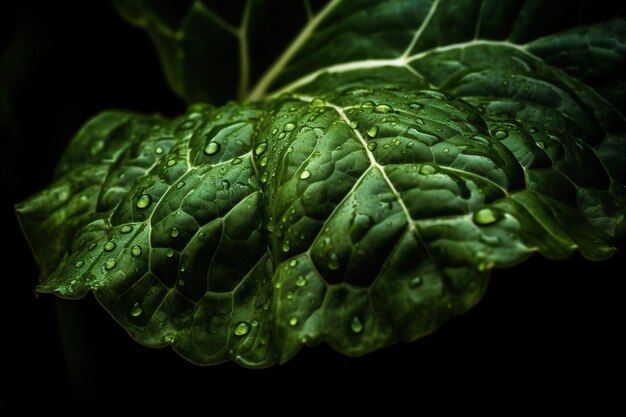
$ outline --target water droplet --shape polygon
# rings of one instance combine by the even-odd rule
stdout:
[[[291,319],[290,317],[289,324],[292,326],[296,326],[298,323],[298,318],[296,317],[292,317]]]
[[[290,248],[290,242],[287,240],[285,240],[282,246],[282,251],[286,253],[287,252],[289,252]]]
[[[374,112],[381,113],[385,114],[393,111],[393,108],[390,106],[386,104],[380,104],[373,108],[373,110]]]
[[[539,148],[544,149],[546,148],[546,146],[545,142],[541,141],[536,141],[536,144]]]
[[[316,98],[311,101],[310,106],[316,108],[320,108],[325,107],[325,102],[323,99],[319,98]]]
[[[115,259],[110,259],[105,262],[104,266],[106,270],[110,270],[114,268],[116,268],[115,267],[117,263]]]
[[[354,121],[351,121],[349,126],[350,126],[351,129],[357,129],[359,125],[358,121],[352,120]]]
[[[411,103],[410,105],[409,103],[409,108],[410,108],[414,110],[419,110],[423,108],[423,106],[421,104],[417,103]]]
[[[200,232],[198,235],[198,239],[201,240],[203,240],[205,236],[205,232]]]
[[[335,270],[339,269],[340,265],[340,262],[338,257],[336,253],[332,253],[329,257],[328,259],[328,263],[327,264],[329,269],[334,270]]]
[[[425,165],[422,165],[419,172],[423,175],[431,175],[436,172],[436,170],[434,166],[427,164],[423,164]]]
[[[289,132],[293,131],[296,127],[297,126],[293,123],[289,122],[284,125],[283,129],[285,132]]]
[[[224,190],[228,190],[230,187],[230,182],[227,180],[222,180],[221,182],[223,191]]]
[[[307,179],[311,176],[311,172],[307,170],[303,170],[300,175],[300,179]]]
[[[176,164],[176,163],[175,159],[172,159],[168,160],[166,165],[169,167],[170,167]]]
[[[237,336],[243,336],[249,333],[250,329],[250,325],[246,322],[240,322],[235,326],[234,330],[234,334]]]
[[[294,298],[294,294],[292,292],[288,292],[287,297],[288,300],[293,300]]]
[[[167,343],[172,343],[175,339],[175,334],[171,333],[169,333],[164,336],[164,341]]]
[[[95,243],[91,243],[89,247],[88,246],[88,251],[93,251],[97,246],[97,244]]]
[[[84,261],[80,260],[75,263],[75,268],[79,268],[83,266],[84,265]]]
[[[354,333],[360,333],[363,329],[363,325],[359,318],[356,316],[352,319],[351,324],[351,328]]]
[[[508,133],[504,130],[496,130],[494,134],[494,137],[499,140],[501,140],[505,139],[508,135]]]
[[[267,142],[261,142],[255,149],[255,155],[261,155],[266,150],[268,145]]]
[[[237,157],[232,160],[231,165],[238,165],[242,163],[242,159]]]
[[[447,153],[445,154],[449,153],[449,149],[448,148],[444,148],[443,151],[443,153]]]
[[[120,232],[123,234],[127,234],[133,231],[133,227],[129,225],[124,225],[120,228]]]
[[[417,288],[423,285],[423,280],[420,276],[414,278],[410,281],[409,286],[412,288]]]
[[[107,241],[104,246],[104,250],[108,252],[109,252],[115,249],[116,245],[115,242],[111,241]]]
[[[142,194],[138,199],[136,203],[136,206],[141,209],[144,209],[151,205],[152,200],[151,196],[147,194]]]
[[[378,132],[378,127],[376,126],[374,126],[369,129],[368,128],[367,134],[370,138],[374,138],[377,136]]]
[[[262,183],[266,183],[268,179],[268,176],[267,171],[266,171],[262,173],[261,178],[260,178]]]
[[[298,262],[296,261],[298,260],[292,259],[289,263],[288,265],[293,268],[294,267],[296,266]]]
[[[180,232],[178,228],[176,227],[172,227],[170,231],[170,236],[174,238],[178,236],[179,236]]]
[[[205,147],[204,149],[204,153],[209,156],[214,155],[220,151],[220,145],[219,143],[214,141],[210,141]]]
[[[185,184],[183,181],[181,181],[177,183],[176,188],[178,189],[182,188]]]
[[[376,104],[371,101],[366,101],[361,104],[361,108],[368,109],[374,108]]]
[[[179,127],[180,130],[187,130],[192,128],[195,126],[195,122],[190,120],[188,120],[181,124]]]
[[[131,252],[132,256],[137,257],[141,255],[142,254],[142,250],[141,246],[137,245],[135,245],[131,248]]]
[[[367,145],[368,150],[373,152],[374,151],[375,151],[377,147],[377,143],[375,142],[369,142]]]
[[[139,302],[135,302],[132,306],[130,312],[130,313],[132,317],[136,317],[140,316],[143,312],[143,310],[141,305]]]
[[[481,225],[488,225],[498,221],[503,217],[499,213],[490,208],[483,208],[474,213],[473,219],[476,224]]]
[[[283,132],[281,132],[278,136],[279,139],[281,139],[285,138],[287,133]]]
[[[278,128],[275,128],[272,130],[272,134],[275,135],[277,134],[279,130]]]
[[[164,151],[164,149],[160,146],[159,146],[155,148],[155,153],[158,154],[162,154]]]
[[[168,249],[166,253],[166,256],[172,258],[174,254],[174,250],[172,249]]]
[[[305,285],[306,283],[307,282],[305,277],[303,276],[299,276],[296,280],[295,282],[296,286],[301,287]]]
[[[261,167],[265,167],[267,165],[268,161],[268,157],[267,156],[263,156],[265,157],[262,157],[259,163]]]

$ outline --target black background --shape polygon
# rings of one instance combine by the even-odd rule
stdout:
[[[41,4],[25,2],[8,10],[4,5],[0,17],[0,134],[3,249],[0,289],[2,331],[0,410],[51,408],[76,409],[84,401],[94,401],[101,407],[114,406],[118,400],[131,399],[139,409],[166,404],[210,407],[206,401],[232,401],[228,396],[237,393],[241,406],[258,400],[272,408],[288,397],[321,402],[337,399],[363,405],[378,399],[392,404],[427,404],[431,391],[446,395],[452,405],[461,393],[480,393],[473,401],[460,403],[469,410],[484,406],[483,398],[508,398],[515,409],[540,398],[554,404],[609,405],[623,390],[624,360],[623,288],[625,257],[621,252],[603,264],[586,261],[577,256],[560,263],[536,257],[516,268],[494,272],[492,282],[482,302],[466,315],[451,320],[434,334],[411,344],[402,343],[358,359],[344,357],[323,346],[305,350],[287,364],[264,370],[247,370],[232,364],[196,368],[168,349],[150,349],[133,342],[91,297],[77,303],[34,294],[38,271],[16,221],[12,206],[48,184],[54,165],[74,132],[92,115],[105,108],[121,108],[175,115],[185,107],[166,87],[154,50],[144,33],[125,24],[108,2],[87,2],[80,7],[60,2]]]

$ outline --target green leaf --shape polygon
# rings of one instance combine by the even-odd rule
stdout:
[[[563,14],[539,1],[507,2],[458,0],[353,2],[333,0],[317,12],[310,11],[309,23],[246,95],[255,100],[221,106],[195,105],[175,120],[115,112],[104,113],[88,123],[73,140],[50,187],[16,207],[18,215],[43,274],[39,291],[80,299],[90,290],[132,337],[149,346],[171,346],[185,358],[202,365],[234,360],[248,367],[261,367],[288,360],[304,345],[327,343],[340,352],[358,356],[397,341],[413,341],[475,305],[486,288],[490,269],[512,267],[536,251],[549,258],[565,258],[578,249],[588,259],[601,260],[611,255],[626,233],[626,122],[621,111],[621,95],[609,87],[621,85],[626,20],[607,15]],[[138,1],[118,3],[129,19],[152,29],[156,22],[176,28],[179,14]],[[233,97],[235,90],[220,91],[213,76],[197,86],[201,98]],[[175,71],[202,71],[192,59]],[[180,93],[187,98],[188,75],[169,78],[183,82]],[[209,10],[210,2],[194,2],[190,10]],[[178,47],[162,44],[162,53],[175,54]],[[265,2],[249,1],[244,8],[265,7]],[[255,37],[264,30],[255,13]],[[194,20],[184,7],[182,22]],[[588,2],[576,2],[583,11]]]

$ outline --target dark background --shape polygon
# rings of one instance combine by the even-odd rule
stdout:
[[[154,49],[143,32],[125,24],[107,1],[90,2],[81,7],[63,2],[25,3],[8,9],[3,4],[0,18],[0,177],[2,184],[3,249],[0,294],[1,311],[0,410],[44,408],[77,409],[83,401],[93,401],[101,407],[115,408],[116,401],[131,399],[139,409],[164,404],[210,407],[206,401],[230,401],[226,395],[237,394],[243,406],[258,398],[270,407],[278,407],[283,398],[313,399],[312,403],[339,399],[364,405],[376,399],[400,406],[408,402],[416,407],[432,401],[431,392],[447,395],[452,404],[460,393],[479,393],[472,402],[462,403],[468,410],[483,406],[482,398],[511,398],[509,405],[517,408],[541,398],[553,404],[592,403],[605,406],[616,400],[624,381],[610,382],[614,377],[624,379],[624,270],[626,257],[621,252],[605,263],[586,262],[577,255],[565,262],[554,262],[535,257],[515,269],[496,271],[483,301],[466,315],[451,320],[434,334],[411,344],[399,344],[356,360],[344,357],[323,346],[303,351],[289,363],[264,370],[247,370],[232,364],[196,368],[168,349],[150,349],[133,342],[91,297],[77,303],[34,294],[38,271],[16,221],[12,206],[48,184],[54,165],[74,132],[92,115],[105,108],[120,108],[175,115],[185,107],[166,87]]]

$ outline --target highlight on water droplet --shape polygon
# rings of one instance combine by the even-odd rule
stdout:
[[[259,163],[261,167],[265,167],[266,166],[268,162],[268,158],[267,156],[263,156],[259,162]]]
[[[308,170],[303,170],[300,175],[300,179],[307,179],[311,176],[311,172]]]
[[[289,122],[285,124],[283,128],[284,131],[287,132],[293,131],[296,127],[297,126],[293,123]]]
[[[371,138],[375,138],[377,135],[379,130],[377,126],[372,126],[371,128],[367,130],[367,135]]]
[[[142,194],[138,199],[136,203],[136,206],[141,209],[144,209],[151,205],[152,200],[152,198],[150,195],[146,194]]]
[[[366,101],[362,103],[360,107],[366,109],[370,109],[375,107],[375,103],[371,101]]]
[[[174,250],[172,249],[168,249],[166,253],[166,256],[172,258],[174,254]]]
[[[355,316],[352,320],[350,326],[351,324],[351,328],[354,333],[360,333],[363,329],[363,325],[358,316]]]
[[[239,322],[234,328],[234,334],[237,336],[243,336],[249,333],[250,329],[250,325],[246,322]]]
[[[298,323],[298,318],[294,316],[290,318],[289,323],[292,326],[296,326]]]
[[[137,245],[134,245],[131,249],[131,255],[135,257],[137,257],[141,255],[142,254],[142,250],[141,246]]]
[[[301,275],[300,277],[299,275],[295,282],[296,286],[301,287],[305,285],[307,281],[305,277]]]
[[[178,236],[179,236],[180,232],[178,228],[174,226],[174,227],[171,228],[170,232],[170,236],[174,238]]]
[[[165,151],[164,150],[161,146],[157,146],[155,149],[155,153],[157,154],[161,154]]]
[[[232,159],[231,164],[232,165],[238,165],[242,163],[242,159],[238,157],[236,157]]]
[[[115,249],[116,245],[115,242],[111,241],[107,241],[104,246],[104,250],[108,252],[109,252]]]
[[[183,181],[181,181],[177,183],[176,188],[178,189],[182,188],[185,184]]]
[[[114,268],[116,268],[115,267],[117,263],[115,259],[110,259],[105,262],[104,266],[106,270],[110,270]]]
[[[143,313],[143,309],[140,303],[139,302],[135,302],[132,306],[130,312],[131,316],[133,317],[137,317],[141,315]]]
[[[417,288],[423,285],[423,279],[419,276],[414,278],[410,281],[409,286],[412,288]]]
[[[350,126],[351,129],[357,129],[359,125],[358,121],[354,120],[352,121],[351,121],[349,126]]]
[[[377,143],[375,142],[369,142],[367,145],[368,150],[373,152],[374,151],[375,151],[377,147]]]
[[[204,153],[209,156],[214,155],[219,152],[220,148],[221,147],[219,143],[214,141],[209,141],[204,148]]]
[[[292,259],[292,261],[291,259],[288,265],[293,268],[294,267],[297,265],[298,261],[296,259]]]
[[[97,247],[97,243],[93,242],[95,243],[91,243],[88,248],[88,251],[92,251]]]
[[[287,252],[289,252],[290,248],[290,244],[289,240],[285,240],[282,245],[282,251],[286,253]]]

